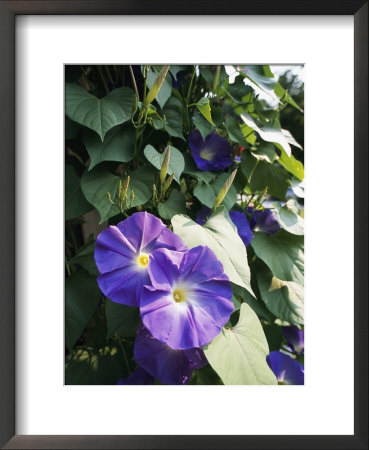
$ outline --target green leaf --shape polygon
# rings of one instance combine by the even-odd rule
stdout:
[[[242,113],[241,118],[245,123],[249,127],[255,131],[260,135],[261,139],[267,142],[275,143],[279,148],[283,148],[287,155],[290,156],[291,154],[291,148],[288,141],[277,121],[273,126],[269,125],[263,127],[259,127],[256,123],[253,117],[246,113]]]
[[[139,309],[136,307],[132,307],[122,304],[116,303],[107,298],[105,306],[105,314],[107,329],[107,336],[108,338],[112,336],[116,333],[123,337],[134,337],[136,334],[138,326],[140,322],[140,318]]]
[[[146,106],[153,102],[155,98],[162,109],[171,95],[172,88],[172,84],[171,77],[168,72],[170,66],[168,65],[162,68],[159,72],[151,67],[147,74],[147,84],[150,89],[147,95],[146,100]]]
[[[101,293],[99,289],[95,278],[83,272],[78,272],[67,278],[65,284],[65,339],[67,348],[71,351],[77,340],[78,340],[86,326],[98,304]]]
[[[242,67],[244,71],[240,73],[246,78],[253,82],[257,86],[261,89],[270,94],[274,89],[276,82],[268,66],[256,65],[246,65]]]
[[[253,155],[256,159],[265,161],[269,163],[273,163],[276,160],[277,156],[274,145],[270,143],[264,142],[262,142],[256,150],[252,152]]]
[[[274,322],[275,318],[265,306],[265,305],[261,300],[254,297],[245,289],[235,284],[231,283],[232,286],[233,296],[236,300],[240,304],[244,302],[248,304],[258,316],[258,317],[263,319],[269,322]]]
[[[205,118],[200,112],[196,110],[192,118],[194,124],[197,129],[198,129],[202,136],[203,140],[205,140],[206,136],[212,132],[216,128],[212,124],[208,122]]]
[[[73,219],[79,217],[93,209],[93,206],[87,202],[82,192],[81,187],[81,180],[78,176],[73,165],[67,164],[65,167],[65,220]]]
[[[94,257],[95,245],[95,241],[92,235],[90,235],[85,244],[81,247],[76,255],[69,260],[69,263],[79,265],[91,275],[97,277],[100,273],[97,268]]]
[[[246,147],[247,143],[241,130],[240,126],[238,122],[234,117],[230,116],[228,116],[225,121],[226,128],[230,139],[234,142],[239,144],[244,147]]]
[[[286,153],[282,148],[281,155],[278,160],[278,164],[279,162],[286,170],[292,174],[301,181],[304,179],[304,167],[302,163],[296,159],[295,159],[293,155],[289,156]]]
[[[184,140],[183,133],[182,135],[183,113],[182,104],[180,100],[179,100],[173,95],[166,103],[165,107],[162,109],[162,113],[165,117],[166,121],[165,129],[170,136],[180,138]]]
[[[223,173],[217,177],[215,181],[208,185],[204,183],[200,182],[196,185],[193,192],[196,198],[204,205],[210,208],[212,208],[215,202],[217,195],[222,188],[228,177],[228,173]],[[236,202],[237,200],[237,191],[235,186],[231,185],[222,203],[229,211]]]
[[[287,231],[292,234],[299,235],[304,235],[304,220],[299,216],[298,212],[294,206],[293,201],[288,201],[283,207],[278,203],[274,204],[276,215],[281,227]]]
[[[225,385],[273,385],[277,384],[276,378],[266,362],[266,358],[269,353],[268,344],[258,317],[250,307],[245,303],[241,305],[239,321],[236,326],[231,329],[223,328],[220,334],[209,344],[203,347],[204,353],[210,364],[220,377]]]
[[[173,189],[170,194],[168,199],[164,202],[160,202],[158,205],[158,211],[160,215],[163,219],[171,219],[175,214],[179,214],[186,213],[186,201],[184,195],[180,192],[174,189]]]
[[[108,95],[101,99],[94,96],[77,84],[70,83],[66,83],[66,115],[71,119],[80,124],[89,128],[97,133],[103,142],[106,133],[112,128],[127,121],[131,118],[132,107],[135,96],[131,89],[124,87],[112,90]]]
[[[287,173],[282,169],[278,167],[260,160],[252,173],[250,183],[250,187],[252,191],[260,191],[267,187],[268,187],[268,194],[279,199],[284,200],[285,198],[286,192],[289,186],[289,179]]]
[[[119,208],[108,201],[107,192],[110,192],[112,201],[116,201],[119,181],[119,177],[112,174],[104,168],[98,166],[90,171],[85,171],[82,177],[81,184],[84,195],[94,207],[98,210],[101,219],[99,224],[120,213]],[[142,166],[130,173],[130,183],[127,192],[127,198],[130,199],[131,190],[134,190],[134,200],[131,207],[143,205],[152,197],[152,188],[154,181],[154,176],[149,167]]]
[[[67,356],[65,368],[65,383],[68,385],[116,385],[119,378],[129,375],[125,368],[125,362],[119,348],[114,346],[112,347],[106,346],[101,348],[82,347],[76,348],[74,352]]]
[[[288,233],[284,229],[275,234],[270,236],[260,232],[255,232],[251,244],[256,254],[261,260],[265,262],[276,278],[287,281],[293,281],[302,285],[304,284],[304,240],[303,236],[298,236]]]
[[[248,263],[246,249],[236,229],[224,207],[219,207],[214,214],[211,215],[203,227],[199,225],[188,217],[183,215],[177,215],[173,217],[171,221],[173,226],[174,232],[182,238],[187,246],[191,248],[200,245],[206,245],[214,252],[218,259],[222,262],[225,272],[232,282],[245,288],[254,296],[250,282],[251,275]]]
[[[104,161],[129,162],[134,158],[135,154],[134,137],[134,133],[132,129],[127,127],[117,126],[112,129],[107,133],[103,142],[99,138],[95,133],[89,130],[85,130],[84,136],[83,138],[84,144],[91,158],[89,169],[90,170],[98,164]]]
[[[211,115],[211,108],[209,100],[207,97],[202,97],[196,104],[196,106],[200,112],[211,125],[215,126],[215,124],[213,122]]]
[[[170,158],[168,170],[168,175],[170,175],[175,171],[175,175],[174,179],[180,184],[180,177],[183,171],[185,166],[185,162],[182,153],[174,147],[170,146]],[[160,171],[165,155],[165,150],[163,153],[159,153],[153,146],[147,145],[144,150],[144,154],[147,160],[156,168]]]
[[[257,280],[261,296],[268,309],[278,318],[293,324],[304,324],[304,287],[297,283],[290,281],[283,281],[274,276],[267,268],[265,270],[257,272]]]
[[[298,105],[287,91],[277,82],[274,87],[274,91],[278,97],[282,99],[282,101],[289,103],[292,106],[297,109],[301,112],[303,112],[303,109]]]

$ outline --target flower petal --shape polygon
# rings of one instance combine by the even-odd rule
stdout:
[[[293,326],[282,326],[282,333],[287,342],[289,349],[294,353],[298,355],[304,353],[304,331],[299,329],[297,326],[291,325]]]
[[[132,262],[132,265],[113,271],[101,274],[97,279],[100,288],[106,297],[117,303],[125,304],[131,306],[139,306],[139,301],[141,294],[142,286],[150,280],[146,270],[140,270],[136,264]]]
[[[229,211],[229,215],[232,221],[235,225],[237,228],[238,233],[244,243],[245,247],[246,245],[247,247],[253,238],[253,233],[252,233],[250,225],[247,219],[245,214],[243,212],[235,211]]]
[[[192,155],[198,168],[201,170],[221,170],[230,166],[232,162],[232,147],[228,142],[228,141],[215,133],[209,133],[204,142],[199,131],[194,129],[190,134],[188,140]]]
[[[272,351],[267,357],[267,361],[271,369],[276,376],[279,384],[294,385],[304,385],[304,369],[302,365],[297,361],[289,356],[279,351]]]
[[[137,363],[153,376],[157,378],[160,382],[167,384],[174,384],[179,385],[188,383],[196,364],[189,359],[184,351],[178,350],[174,350],[168,346],[153,337],[147,328],[141,326],[138,331],[134,347],[134,357]]]

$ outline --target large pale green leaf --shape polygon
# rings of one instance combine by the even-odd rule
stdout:
[[[251,81],[257,86],[261,89],[270,94],[274,89],[276,82],[268,66],[256,65],[246,65],[242,67],[241,74]]]
[[[66,83],[66,115],[74,121],[91,129],[97,133],[103,142],[106,133],[112,128],[117,125],[125,122],[129,120],[131,116],[133,103],[135,96],[132,90],[126,87],[115,89],[108,94],[104,98],[100,99],[94,96],[77,84],[70,83]]]
[[[278,202],[274,205],[276,212],[276,216],[282,228],[291,233],[297,235],[304,235],[304,222],[303,218],[299,216],[298,211],[295,207],[293,200],[288,202],[282,207]]]
[[[284,200],[285,198],[286,192],[289,186],[289,181],[288,174],[281,168],[269,163],[263,161],[259,161],[256,167],[253,171],[251,177],[250,183],[250,187],[252,191],[260,191],[267,187],[268,189],[267,193],[279,199]]]
[[[76,342],[81,335],[98,304],[101,293],[96,282],[96,278],[89,275],[84,272],[78,272],[66,279],[65,288],[65,339],[67,348],[71,351]]]
[[[280,97],[283,101],[288,103],[292,106],[299,110],[301,112],[303,112],[303,110],[294,100],[288,92],[289,91],[285,90],[277,81],[274,88],[274,91],[278,97]]]
[[[84,144],[91,158],[89,169],[90,170],[102,161],[130,162],[135,156],[134,133],[132,129],[127,127],[117,126],[112,129],[107,133],[103,142],[101,140],[96,133],[86,129],[84,135]]]
[[[250,280],[251,276],[247,258],[247,254],[246,249],[240,237],[225,208],[221,205],[202,227],[188,217],[184,215],[177,215],[172,218],[173,231],[182,238],[188,247],[192,248],[198,245],[205,245],[209,247],[223,264],[224,270],[232,282],[247,289],[250,293],[254,295],[251,287]]]
[[[171,96],[167,102],[162,110],[162,116],[165,116],[166,122],[165,129],[169,135],[174,137],[178,137],[184,140],[183,133],[182,134],[183,115],[182,104],[180,100],[174,96]]]
[[[276,144],[279,148],[283,148],[287,155],[291,157],[291,148],[287,138],[286,137],[280,127],[276,122],[273,127],[269,125],[264,127],[259,127],[256,123],[253,117],[246,113],[241,114],[241,118],[247,126],[254,130],[260,135],[261,139],[267,142],[271,142]]]
[[[304,290],[303,286],[295,282],[289,281],[282,281],[276,277],[267,269],[257,272],[257,280],[261,296],[268,309],[278,318],[293,324],[304,324]]]
[[[199,182],[194,189],[194,194],[202,204],[210,208],[212,208],[214,204],[216,197],[218,193],[222,188],[229,175],[226,172],[216,178],[216,180],[209,185]],[[236,203],[237,199],[237,191],[235,186],[231,185],[222,203],[228,210]]]
[[[81,179],[77,174],[74,167],[68,163],[65,167],[65,220],[73,219],[79,217],[87,212],[92,210],[93,206],[89,203],[88,203],[83,194],[81,188]]]
[[[202,97],[196,104],[196,106],[200,112],[210,124],[215,126],[215,124],[213,122],[211,115],[211,107],[209,101],[210,100],[206,97]]]
[[[98,211],[101,218],[100,223],[119,213],[119,208],[108,201],[107,192],[110,192],[111,199],[117,202],[117,194],[120,177],[112,174],[104,168],[98,166],[90,171],[85,171],[81,181],[82,190],[85,196],[89,201]],[[130,173],[130,183],[127,192],[127,198],[130,199],[131,190],[134,190],[134,200],[131,207],[142,205],[148,201],[152,195],[152,188],[154,181],[154,177],[151,171],[148,167],[142,166]]]
[[[107,337],[110,337],[116,333],[124,337],[131,337],[136,335],[137,329],[140,322],[140,318],[139,309],[136,307],[131,307],[126,305],[113,302],[107,298],[105,305],[105,314],[107,330]]]
[[[170,219],[176,214],[181,214],[186,213],[186,202],[184,194],[174,189],[173,189],[170,194],[168,199],[164,202],[160,202],[158,205],[158,211],[160,215],[163,219]]]
[[[255,232],[251,244],[256,254],[261,260],[265,262],[272,272],[275,277],[285,281],[293,281],[302,285],[304,284],[304,240],[303,236],[298,236],[291,234],[283,229],[276,234],[269,236],[261,232]]]
[[[174,147],[170,145],[170,157],[168,171],[168,175],[171,175],[174,171],[175,175],[174,179],[180,184],[180,177],[183,171],[185,166],[185,162],[182,153]],[[147,145],[144,150],[144,154],[148,161],[156,168],[160,171],[166,152],[160,153],[151,145]]]
[[[225,385],[273,385],[277,384],[276,378],[266,362],[266,358],[269,353],[268,343],[266,339],[260,322],[257,316],[254,312],[247,304],[243,303],[240,310],[240,317],[236,326],[231,329],[223,328],[220,334],[209,344],[203,347],[204,353],[210,364],[220,377]]]

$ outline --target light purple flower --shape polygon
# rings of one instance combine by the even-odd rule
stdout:
[[[222,170],[228,167],[232,164],[232,147],[228,142],[228,141],[215,133],[208,134],[204,141],[199,130],[193,130],[190,134],[188,140],[192,155],[198,168],[203,171]]]
[[[209,343],[220,332],[222,327],[228,322],[230,315],[234,308],[231,300],[232,291],[228,277],[224,272],[222,264],[208,247],[199,246],[184,252],[179,252],[162,249],[151,252],[149,270],[151,286],[145,286],[142,291],[140,307],[141,316],[144,324],[155,338],[175,349],[183,349],[198,348]]]
[[[150,385],[154,384],[154,377],[144,369],[141,367],[137,367],[133,373],[127,378],[122,379],[118,380],[117,385]]]
[[[304,368],[299,362],[287,355],[279,351],[272,351],[267,357],[267,362],[273,372],[278,380],[278,384],[283,385],[304,385]]]
[[[297,326],[291,325],[293,326],[282,326],[282,333],[287,342],[288,349],[294,354],[299,355],[304,353],[304,331],[299,329]]]
[[[150,374],[164,384],[178,385],[187,384],[190,379],[194,369],[203,367],[208,363],[202,350],[203,349],[174,350],[166,344],[154,338],[149,331],[143,326],[139,326],[134,348],[134,357],[137,363],[142,367]]]
[[[161,220],[146,212],[137,212],[116,226],[110,226],[100,233],[96,241],[95,254],[95,262],[101,274],[97,280],[102,292],[113,301],[131,306],[138,306],[142,287],[145,283],[149,282],[148,270],[149,258],[152,251],[159,248],[164,248],[182,251],[187,249],[180,237],[168,230]]]

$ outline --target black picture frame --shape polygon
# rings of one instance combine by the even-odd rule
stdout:
[[[188,0],[181,2],[170,0],[66,0],[25,0],[0,1],[0,209],[0,356],[0,445],[7,449],[72,449],[93,449],[97,448],[122,449],[241,449],[245,448],[252,449],[368,449],[368,248],[368,0],[230,0],[226,2],[214,0]],[[15,296],[16,291],[15,268],[15,229],[16,225],[15,204],[15,16],[22,14],[80,14],[84,15],[99,14],[206,14],[234,14],[241,15],[354,15],[355,68],[354,111],[354,174],[355,178],[354,221],[354,309],[355,327],[354,342],[355,346],[354,379],[354,435],[322,436],[249,436],[132,436],[19,436],[15,435]]]

